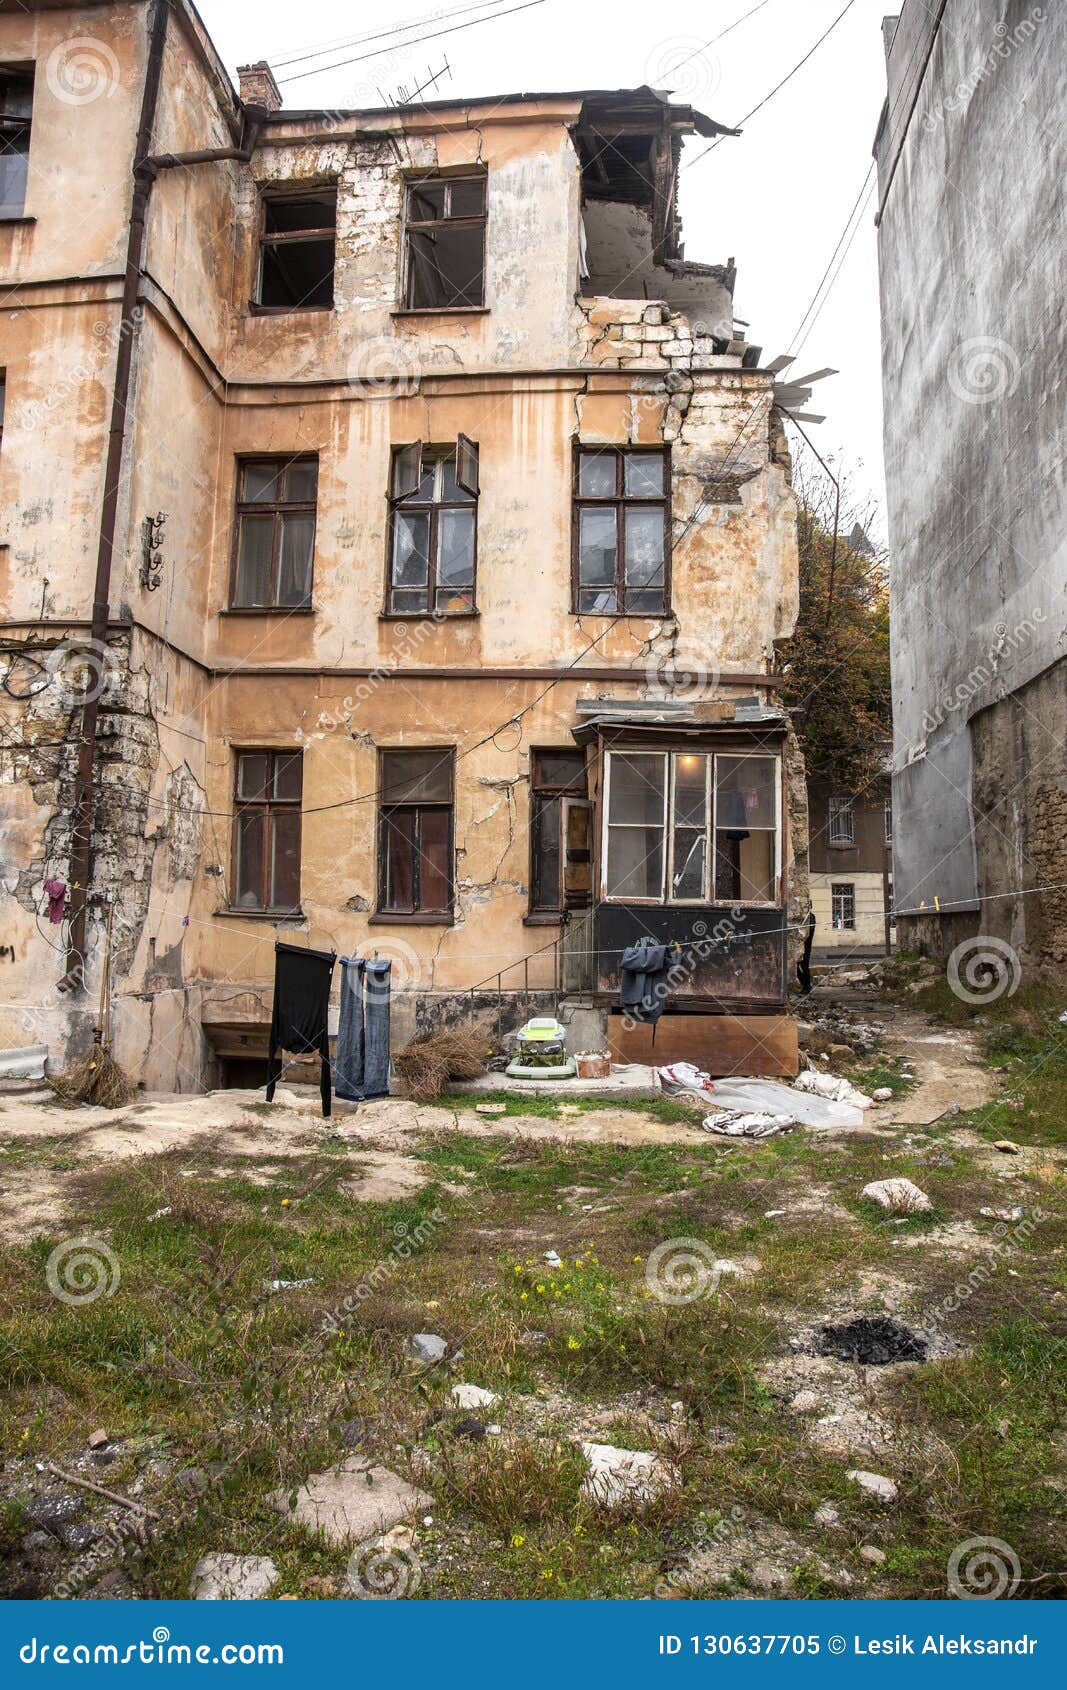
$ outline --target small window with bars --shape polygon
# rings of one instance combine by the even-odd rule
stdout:
[[[828,832],[830,845],[847,846],[854,844],[854,820],[853,801],[851,797],[831,797],[829,801]]]
[[[856,912],[855,885],[851,883],[831,883],[831,922],[834,930],[853,930],[856,925]]]

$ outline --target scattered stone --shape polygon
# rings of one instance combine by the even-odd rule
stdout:
[[[543,1259],[550,1268],[556,1268],[562,1266],[562,1260],[558,1254],[553,1248],[543,1253]]]
[[[842,1324],[826,1324],[816,1335],[815,1349],[818,1354],[865,1365],[878,1366],[904,1361],[924,1361],[927,1354],[927,1343],[905,1325],[887,1316],[857,1317]]]
[[[863,1470],[851,1469],[846,1472],[846,1478],[856,1484],[868,1494],[889,1504],[898,1498],[898,1487],[891,1478]]]
[[[872,1545],[864,1545],[860,1551],[860,1559],[873,1566],[881,1566],[885,1564],[887,1557],[882,1550]]]
[[[877,1103],[883,1103],[892,1101],[894,1093],[890,1087],[884,1086],[875,1089],[872,1093],[873,1101]]]
[[[280,1576],[274,1561],[264,1556],[213,1552],[200,1558],[193,1568],[189,1591],[190,1597],[197,1600],[252,1600],[265,1598]]]
[[[35,1529],[24,1536],[21,1541],[21,1547],[24,1552],[31,1553],[54,1548],[56,1541],[52,1534],[41,1529]]]
[[[194,1466],[189,1466],[179,1470],[171,1481],[175,1489],[186,1496],[197,1497],[204,1494],[210,1482],[207,1473],[201,1468]]]
[[[605,1444],[583,1442],[580,1449],[590,1465],[590,1472],[582,1483],[582,1491],[596,1502],[609,1507],[632,1503],[642,1506],[655,1499],[676,1481],[676,1476],[672,1468],[657,1456],[649,1452],[637,1452]]]
[[[64,1494],[44,1493],[30,1499],[24,1509],[25,1518],[34,1525],[58,1537],[62,1535],[62,1528],[75,1520],[83,1511],[84,1504],[80,1498]]]
[[[152,1222],[165,1217],[172,1213],[172,1206],[168,1205],[159,1209],[149,1216],[147,1221]]]
[[[108,1433],[102,1429],[98,1429],[89,1434],[87,1444],[90,1450],[96,1451],[104,1448],[111,1442]]]
[[[501,1435],[502,1431],[501,1425],[497,1423],[490,1423],[486,1428],[486,1432],[487,1436],[496,1437]]]
[[[1009,1208],[981,1207],[979,1213],[982,1217],[1004,1222],[1015,1222],[1023,1219],[1025,1212],[1023,1206],[1013,1206]]]
[[[452,1386],[451,1397],[458,1407],[465,1409],[487,1408],[496,1404],[499,1399],[495,1392],[472,1384],[460,1383]]]
[[[837,1507],[828,1501],[821,1503],[816,1510],[813,1517],[816,1524],[828,1528],[837,1526],[840,1522],[840,1516]]]
[[[794,1412],[802,1414],[809,1414],[815,1412],[819,1406],[819,1397],[813,1390],[803,1389],[796,1393],[789,1405]]]
[[[870,1182],[862,1189],[860,1196],[875,1202],[888,1212],[896,1214],[910,1214],[932,1210],[932,1203],[927,1194],[907,1178],[896,1177],[880,1181]]]
[[[745,1277],[745,1269],[734,1261],[727,1259],[716,1259],[712,1266],[712,1274],[716,1277]]]
[[[289,1492],[276,1492],[268,1499],[272,1507],[313,1531],[321,1531],[330,1544],[340,1547],[387,1531],[411,1514],[428,1505],[430,1499],[389,1469],[368,1465],[360,1457],[351,1457],[335,1468],[310,1477],[291,1503]]]
[[[437,1334],[415,1334],[409,1341],[408,1350],[413,1359],[429,1364],[443,1359],[447,1351],[447,1342]]]
[[[507,1111],[507,1107],[506,1103],[493,1103],[487,1102],[475,1104],[475,1109],[477,1113],[488,1116],[503,1116]]]
[[[65,1547],[70,1550],[80,1552],[90,1547],[101,1535],[100,1528],[90,1523],[81,1522],[79,1523],[69,1523],[60,1527],[59,1534]]]
[[[1005,1154],[1016,1155],[1020,1154],[1020,1147],[1013,1141],[1005,1139],[995,1142],[994,1147],[997,1151]]]

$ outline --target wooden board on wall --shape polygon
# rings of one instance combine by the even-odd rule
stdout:
[[[796,1020],[789,1015],[663,1015],[655,1028],[655,1044],[652,1040],[653,1027],[647,1024],[629,1025],[621,1014],[613,1013],[608,1017],[608,1041],[613,1061],[663,1066],[680,1061],[688,1062],[718,1078],[734,1075],[794,1078],[799,1070],[799,1052]]]

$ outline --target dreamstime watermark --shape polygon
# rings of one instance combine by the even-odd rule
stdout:
[[[63,104],[78,107],[87,106],[102,98],[110,99],[121,86],[120,63],[109,45],[95,37],[83,36],[67,40],[54,48],[46,63],[46,83],[53,96]]]
[[[935,109],[925,114],[922,120],[922,128],[929,134],[944,123],[946,115],[966,106],[982,83],[997,71],[1018,47],[1032,40],[1037,33],[1038,26],[1047,22],[1048,15],[1042,7],[1034,6],[1028,16],[1012,27],[1002,22],[994,26],[993,34],[996,40],[983,59],[969,74],[959,80],[948,95],[940,101]]]
[[[348,363],[347,382],[349,387],[365,400],[389,400],[413,396],[418,393],[420,384],[420,367],[415,345],[406,340],[382,334],[356,343]]]
[[[1018,386],[1021,370],[1019,357],[1009,342],[994,337],[976,336],[960,341],[949,358],[947,373],[949,387],[957,398],[968,404],[990,404],[1010,397]]]
[[[415,1592],[422,1582],[422,1565],[413,1548],[401,1543],[390,1542],[390,1533],[366,1539],[355,1548],[347,1564],[346,1583],[349,1591],[354,1598],[362,1600],[396,1600]]]
[[[323,1314],[320,1331],[324,1334],[334,1334],[351,1324],[358,1314],[360,1306],[384,1286],[423,1248],[439,1227],[445,1224],[447,1217],[440,1208],[435,1208],[429,1215],[412,1226],[401,1220],[393,1227],[394,1241],[386,1255],[380,1259],[350,1295],[346,1297],[340,1309]]]
[[[46,677],[38,691],[55,688],[61,708],[79,709],[92,702],[101,701],[113,696],[121,686],[123,673],[117,654],[106,642],[88,636],[61,643],[51,652],[45,666]]]
[[[687,1547],[685,1557],[665,1569],[664,1575],[655,1588],[655,1598],[662,1600],[676,1594],[677,1590],[685,1587],[685,1577],[691,1571],[693,1558],[706,1553],[713,1547],[728,1543],[733,1533],[743,1525],[747,1517],[744,1509],[736,1504],[729,1510],[729,1515],[710,1526],[703,1521],[699,1521],[699,1529]]]
[[[961,1600],[988,1600],[1011,1599],[1020,1582],[1021,1568],[1018,1556],[1012,1547],[1001,1539],[993,1537],[976,1537],[959,1544],[952,1552],[947,1565],[947,1593]]]
[[[666,654],[650,654],[643,666],[645,682],[656,694],[666,694],[674,703],[696,703],[707,699],[719,687],[722,678],[721,671],[706,666],[700,659],[676,651]]]
[[[721,1272],[714,1251],[702,1240],[690,1237],[679,1237],[664,1241],[652,1250],[647,1260],[644,1277],[647,1290],[657,1301],[670,1306],[685,1306],[714,1293],[718,1286]]]
[[[79,1307],[113,1295],[118,1287],[121,1275],[119,1262],[114,1252],[106,1242],[95,1236],[81,1236],[63,1241],[53,1249],[47,1261],[45,1275],[48,1288],[57,1299],[71,1306]]]
[[[988,1005],[1005,996],[1013,996],[1018,989],[1022,976],[1021,965],[1017,953],[1007,942],[994,936],[980,934],[958,944],[947,959],[947,979],[952,992],[962,1001],[972,1005]]]
[[[739,906],[720,917],[709,931],[705,920],[698,918],[692,923],[691,934],[675,945],[675,953],[664,973],[647,985],[640,1019],[626,1010],[621,1017],[622,1028],[629,1033],[650,1018],[650,1013],[659,1005],[665,1005],[668,997],[681,991],[692,981],[699,964],[708,962],[721,950],[725,960],[736,945],[750,945],[753,934],[740,932],[744,912]]]
[[[1029,1241],[1039,1225],[1050,1217],[1036,1206],[1029,1215],[1014,1223],[998,1222],[991,1238],[982,1240],[987,1252],[987,1261],[977,1263],[941,1300],[932,1312],[926,1314],[917,1329],[923,1338],[930,1342],[938,1337],[946,1321],[957,1313],[976,1294],[991,1283],[997,1270],[1010,1251]]]
[[[66,416],[87,380],[102,380],[115,346],[140,329],[145,314],[143,305],[135,305],[128,316],[123,316],[117,324],[102,320],[93,323],[91,331],[94,344],[91,354],[64,368],[61,377],[52,383],[44,397],[29,401],[20,414],[20,424],[33,433],[56,411],[62,411]]]
[[[690,100],[709,97],[718,89],[722,76],[722,66],[718,55],[710,51],[707,43],[696,37],[673,37],[656,44],[645,63],[645,82],[654,89],[669,89],[676,98]]]
[[[920,726],[924,737],[918,745],[904,748],[893,757],[893,772],[899,772],[916,760],[917,753],[925,751],[927,739],[941,728],[952,715],[967,708],[972,702],[998,686],[1004,660],[1026,651],[1037,638],[1039,629],[1048,620],[1045,612],[1037,606],[1010,626],[1004,620],[995,624],[993,641],[965,677],[938,698],[933,708],[925,711]]]

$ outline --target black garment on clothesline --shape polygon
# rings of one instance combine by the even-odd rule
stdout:
[[[281,1077],[283,1065],[276,1055],[281,1049],[300,1055],[317,1052],[321,1059],[320,1087],[323,1117],[331,1116],[331,1071],[328,1020],[329,993],[336,954],[276,942],[275,984],[268,1061],[267,1102],[273,1100],[277,1080]]]

